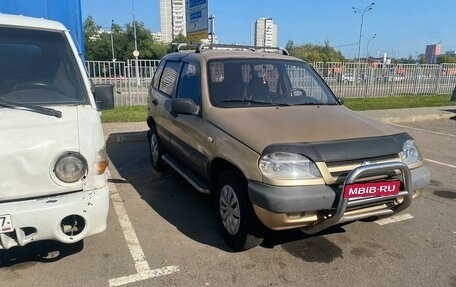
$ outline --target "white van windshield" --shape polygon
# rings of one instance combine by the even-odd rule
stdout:
[[[9,102],[45,105],[66,104],[78,104],[87,103],[88,99],[82,83],[81,75],[76,71],[77,63],[63,32],[56,32],[7,27],[0,27],[0,98]]]

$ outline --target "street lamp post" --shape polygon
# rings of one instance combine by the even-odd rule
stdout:
[[[375,34],[368,40],[367,44],[366,53],[366,62],[368,61],[369,57],[369,47],[370,41],[374,39],[376,36],[376,34]]]
[[[133,54],[135,58],[135,70],[137,86],[140,86],[139,71],[138,59],[139,53],[137,45],[136,23],[135,16],[134,0],[132,0],[132,6],[133,20],[134,38],[134,43],[135,49],[133,52]]]
[[[114,62],[116,60],[115,57],[114,47],[113,38],[113,28],[114,20],[112,20],[111,27],[111,34],[110,32],[111,40],[112,56],[112,61]]]
[[[214,44],[215,32],[215,17],[216,16],[212,15],[209,17],[210,23],[210,32],[211,38],[210,40],[211,44]]]
[[[358,49],[358,62],[360,65],[360,57],[361,39],[362,35],[363,23],[364,16],[368,11],[373,9],[373,5],[375,5],[375,2],[372,2],[370,5],[363,9],[352,7],[354,13],[358,13],[361,14],[361,21],[359,34]]]

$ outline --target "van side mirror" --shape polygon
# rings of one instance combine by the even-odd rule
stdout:
[[[114,107],[114,86],[110,84],[100,84],[94,86],[94,96],[96,103],[97,108],[99,111],[104,110],[113,109]]]
[[[195,104],[193,100],[188,98],[177,98],[172,100],[171,107],[171,112],[174,114],[198,115],[199,113],[200,108],[199,106]]]

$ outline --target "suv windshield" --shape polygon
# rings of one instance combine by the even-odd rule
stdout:
[[[209,62],[208,76],[211,101],[214,106],[229,108],[252,106],[271,106],[284,105],[288,106],[299,105],[336,105],[338,103],[332,93],[310,66],[303,62],[297,61],[251,59],[253,60],[238,59],[234,60],[219,60]]]
[[[42,104],[75,104],[87,102],[87,97],[83,88],[81,76],[75,69],[77,65],[76,60],[71,52],[70,47],[63,32],[55,32],[7,27],[0,27],[0,98],[13,103]]]

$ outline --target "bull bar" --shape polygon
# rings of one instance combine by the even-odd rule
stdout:
[[[372,164],[362,165],[350,172],[345,181],[341,192],[338,199],[337,210],[332,216],[311,226],[301,228],[302,231],[308,234],[315,234],[333,225],[349,221],[352,221],[374,216],[382,216],[394,214],[404,210],[409,207],[412,201],[413,193],[410,189],[411,185],[411,174],[407,165],[401,162],[392,162],[390,163]],[[344,198],[345,185],[354,183],[357,179],[372,176],[376,176],[382,174],[389,174],[397,170],[401,172],[403,179],[403,190],[396,195],[381,197],[373,197],[351,201],[347,198]],[[401,197],[405,198],[401,203],[395,206],[385,209],[370,211],[359,214],[351,215],[345,215],[347,208],[367,205],[392,199]]]

